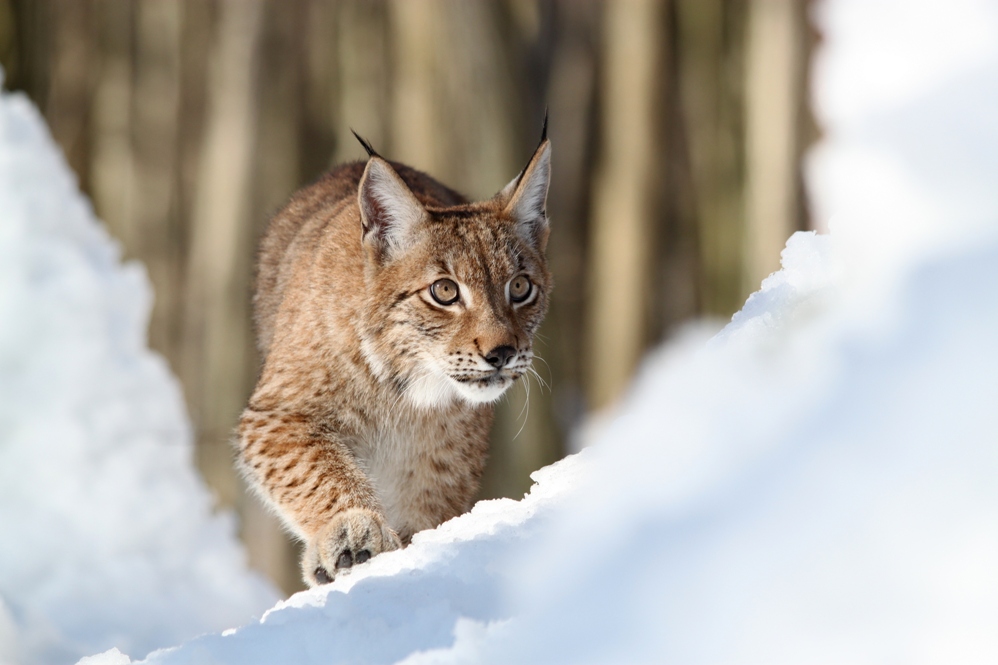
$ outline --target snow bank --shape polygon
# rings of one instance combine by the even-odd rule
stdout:
[[[809,167],[810,194],[819,224],[829,220],[850,261],[850,279],[880,285],[903,273],[904,265],[990,233],[998,220],[998,199],[995,195],[998,147],[998,4],[988,0],[825,0],[816,8],[825,41],[815,65],[815,108],[827,139],[811,152]]]
[[[230,516],[212,513],[212,499],[193,469],[191,436],[179,387],[161,358],[146,349],[146,328],[152,294],[141,266],[121,263],[119,249],[96,220],[36,111],[23,96],[0,93],[0,663],[63,663],[114,646],[136,655],[244,622],[273,603],[276,593],[249,571]]]
[[[784,252],[784,270],[769,278],[727,329],[708,343],[698,330],[650,357],[628,401],[596,434],[593,447],[534,475],[538,483],[523,501],[481,502],[471,513],[418,536],[408,550],[383,555],[327,587],[298,594],[252,625],[151,655],[145,663],[439,663],[993,662],[998,652],[998,471],[998,385],[998,239],[947,258],[912,266],[885,304],[891,313],[872,322],[845,296],[833,238],[798,233]]]
[[[697,328],[650,356],[623,406],[588,432],[592,447],[534,475],[538,483],[523,501],[482,502],[471,513],[416,537],[410,549],[377,557],[327,587],[297,594],[253,624],[149,655],[147,663],[430,663],[993,662],[998,659],[998,268],[998,87],[998,19],[992,4],[980,1],[830,0],[818,8],[827,41],[818,68],[817,99],[829,139],[813,154],[809,176],[820,220],[831,219],[831,235],[796,234],[783,252],[783,270],[772,275],[719,335]],[[128,663],[120,653],[106,653],[92,664]]]

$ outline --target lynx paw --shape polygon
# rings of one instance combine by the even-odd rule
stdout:
[[[331,582],[339,571],[352,567],[355,563],[359,564],[382,552],[401,548],[401,543],[396,533],[386,525],[383,517],[377,513],[363,508],[354,508],[341,512],[307,544],[302,563],[304,580],[310,587]]]

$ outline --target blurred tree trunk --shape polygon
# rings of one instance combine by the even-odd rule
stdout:
[[[654,210],[651,237],[653,274],[646,296],[648,319],[646,323],[646,340],[650,342],[667,337],[682,323],[696,316],[702,311],[703,294],[701,249],[701,237],[693,185],[692,162],[684,105],[682,71],[680,64],[682,56],[675,2],[667,2],[659,14],[663,43],[660,55],[661,72],[657,77],[656,133],[653,138],[655,154]]]
[[[662,38],[659,31],[661,3],[654,0],[620,0],[605,5],[600,146],[594,181],[594,193],[590,245],[588,346],[586,356],[590,368],[589,403],[594,408],[604,407],[623,391],[645,347],[645,296],[649,289],[653,167],[652,145],[655,134],[655,80]]]
[[[702,309],[707,314],[729,316],[743,301],[743,253],[741,249],[744,236],[743,190],[742,59],[745,8],[750,4],[729,0],[675,0],[678,53],[677,64],[691,172],[691,181],[699,233]]]
[[[49,27],[54,33],[54,43],[58,46],[52,50],[48,66],[50,71],[45,111],[53,136],[64,148],[67,159],[81,179],[87,176],[89,101],[91,93],[94,41],[92,37],[93,9],[90,2],[71,2],[63,0],[54,5],[49,16],[51,23]]]
[[[470,3],[459,0],[396,0],[390,4],[391,44],[394,52],[391,157],[424,171],[473,198],[489,198],[517,174],[529,155],[516,150],[520,136],[519,86],[509,66],[494,15],[498,7],[493,3]]]
[[[223,505],[236,505],[240,489],[232,464],[230,438],[237,418],[245,403],[254,374],[252,333],[249,324],[249,288],[255,229],[247,223],[252,197],[252,160],[257,112],[256,95],[256,58],[262,22],[261,0],[223,0],[219,5],[217,37],[208,56],[207,105],[190,225],[191,234],[186,275],[187,290],[184,338],[185,355],[180,368],[198,437],[200,464],[218,492]]]
[[[799,167],[802,155],[801,136],[803,98],[805,94],[802,54],[807,47],[806,4],[793,0],[755,0],[749,5],[748,32],[746,51],[746,193],[745,291],[757,290],[762,279],[779,268],[779,256],[788,236],[805,225],[800,206]]]
[[[350,132],[351,128],[370,141],[375,148],[394,158],[394,151],[390,151],[391,120],[393,109],[391,97],[392,83],[394,79],[391,59],[389,14],[393,7],[386,3],[355,0],[335,4],[337,102],[331,122],[337,137],[336,149],[330,165],[366,158],[366,154]]]
[[[303,182],[311,181],[324,172],[334,163],[334,155],[338,142],[338,110],[336,102],[339,61],[338,47],[340,42],[336,12],[342,3],[320,2],[302,2],[302,34],[289,36],[300,41],[302,77],[298,90],[301,100],[299,135],[299,170]]]
[[[180,60],[183,5],[179,3],[142,0],[133,6],[135,14],[134,79],[131,127],[134,195],[130,255],[142,256],[155,289],[155,300],[150,327],[150,344],[175,361],[181,357],[183,303],[184,243],[186,234],[180,217],[177,174],[179,167],[178,141],[181,85],[181,64]]]
[[[133,5],[99,0],[94,6],[99,18],[98,40],[101,44],[100,67],[96,69],[95,93],[93,98],[92,127],[93,141],[90,185],[94,203],[113,234],[123,243],[127,255],[141,256],[137,235],[143,231],[135,226],[135,168],[132,142],[133,62]]]
[[[546,445],[549,451],[563,449],[564,442],[585,413],[586,399],[582,389],[587,381],[583,370],[586,291],[578,286],[586,283],[589,260],[589,228],[590,190],[595,152],[601,34],[602,4],[596,0],[559,0],[554,7],[551,62],[547,88],[547,101],[550,113],[549,133],[552,143],[552,181],[548,199],[548,209],[552,230],[547,251],[550,269],[556,280],[548,316],[534,343],[538,359],[534,367],[550,385],[555,431]]]

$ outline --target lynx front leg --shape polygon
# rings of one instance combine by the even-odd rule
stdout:
[[[331,581],[338,571],[363,562],[375,555],[401,546],[398,536],[387,526],[380,503],[367,477],[358,467],[349,449],[331,433],[318,434],[316,425],[303,416],[272,411],[258,411],[250,407],[242,415],[239,430],[240,461],[248,478],[273,502],[284,521],[306,541],[306,549],[302,563],[304,579],[311,586]]]

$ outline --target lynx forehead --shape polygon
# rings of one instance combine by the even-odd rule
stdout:
[[[522,172],[490,200],[472,203],[426,175],[378,156],[368,144],[368,162],[343,165],[299,193],[272,219],[261,243],[254,305],[263,370],[239,426],[239,463],[252,486],[306,545],[301,567],[307,584],[319,584],[378,553],[404,545],[416,531],[432,527],[468,509],[475,496],[486,456],[493,402],[531,367],[532,338],[546,311],[552,285],[544,254],[549,230],[545,206],[550,170],[550,145],[545,136]]]

